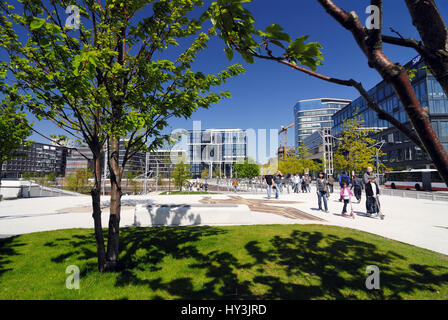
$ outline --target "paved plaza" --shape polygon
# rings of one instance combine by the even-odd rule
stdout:
[[[381,199],[383,211],[386,215],[385,221],[364,216],[365,208],[364,194],[360,204],[353,203],[356,219],[341,217],[342,205],[338,200],[339,196],[335,193],[329,197],[329,214],[317,210],[317,196],[314,190],[310,193],[290,194],[282,194],[279,200],[268,199],[262,194],[245,194],[187,195],[161,195],[153,193],[146,196],[124,196],[122,202],[121,227],[134,226],[147,227],[151,226],[208,225],[214,226],[237,225],[290,224],[322,224],[339,226],[361,230],[445,254],[448,254],[448,202],[406,198],[383,195]],[[91,216],[91,199],[88,195],[77,197],[64,197],[19,199],[0,202],[0,238],[12,235],[68,228],[93,228],[93,220]],[[105,228],[108,224],[108,196],[102,198],[103,210],[102,221]]]

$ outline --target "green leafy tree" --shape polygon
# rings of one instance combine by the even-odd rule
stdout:
[[[134,194],[138,193],[140,186],[140,182],[135,179],[140,175],[139,172],[136,172],[132,170],[128,172],[127,177],[127,185],[130,185],[133,193]]]
[[[213,169],[212,176],[214,178],[221,178],[222,176],[222,171],[220,167],[219,166],[215,166]]]
[[[238,162],[234,164],[233,169],[234,175],[239,178],[248,178],[250,179],[256,177],[260,175],[260,168],[254,161],[250,159],[247,159],[243,161],[238,161]]]
[[[73,1],[69,4],[79,7],[80,19],[78,29],[70,29],[63,24],[66,2],[58,1],[23,0],[15,7],[1,1],[2,9],[0,15],[0,44],[9,60],[0,62],[0,77],[7,79],[1,89],[16,102],[32,111],[38,119],[48,119],[55,123],[70,136],[86,143],[92,151],[95,183],[91,191],[99,271],[115,270],[118,262],[119,236],[123,172],[127,162],[139,151],[160,148],[169,136],[163,133],[169,119],[175,117],[189,118],[198,108],[205,108],[229,96],[228,92],[213,92],[213,88],[244,71],[240,65],[233,65],[215,75],[191,70],[198,52],[205,49],[210,35],[202,31],[204,18],[194,18],[194,12],[204,4],[201,0],[167,0],[161,1],[141,0]],[[101,153],[107,143],[107,156],[111,188],[111,201],[107,247],[106,251],[102,232],[100,198],[101,190]],[[187,42],[191,43],[184,50],[170,49]],[[122,155],[120,155],[120,143],[126,141]],[[28,41],[22,42],[22,35]]]
[[[209,171],[209,169],[208,168],[204,168],[201,173],[201,178],[204,179],[209,177],[210,176]]]
[[[190,180],[188,180],[191,176],[191,165],[187,164],[182,161],[181,162],[177,164],[173,171],[171,175],[174,181],[174,185],[179,188],[179,191],[182,191],[182,187]]]
[[[91,186],[89,182],[89,178],[93,176],[91,172],[86,168],[82,168],[84,169],[79,169],[77,170],[66,178],[66,183],[65,188],[68,190],[81,193],[89,193]]]
[[[305,146],[300,145],[294,150],[294,154],[290,155],[288,154],[286,158],[278,160],[278,167],[280,171],[284,174],[289,173],[293,174],[297,173],[301,174],[305,172],[311,172],[319,170],[320,167],[318,163],[310,158],[311,154]]]
[[[4,162],[13,160],[18,157],[23,157],[27,155],[20,151],[20,148],[29,146],[32,142],[26,140],[32,133],[31,127],[27,120],[25,113],[18,112],[14,104],[10,103],[8,99],[4,98],[1,102],[0,111],[0,185],[1,187],[2,173],[2,166]]]
[[[342,171],[360,173],[365,170],[366,167],[373,166],[378,149],[374,146],[377,141],[371,135],[378,131],[363,126],[364,122],[359,115],[355,115],[352,119],[344,120],[342,127],[342,132],[339,138],[334,154],[334,169]],[[381,156],[385,154],[379,151],[378,155]]]

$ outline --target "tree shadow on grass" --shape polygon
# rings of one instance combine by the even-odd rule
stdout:
[[[148,289],[148,293],[157,291],[157,298],[162,298],[161,292],[179,299],[348,299],[366,298],[371,299],[402,299],[421,291],[435,293],[441,285],[448,285],[448,267],[418,264],[406,257],[383,247],[379,249],[374,243],[318,232],[292,231],[288,237],[274,236],[268,242],[248,241],[243,247],[245,258],[236,258],[235,252],[231,253],[219,249],[219,237],[214,250],[206,252],[200,241],[207,241],[207,237],[225,235],[228,231],[222,228],[189,226],[185,227],[125,228],[120,230],[121,243],[120,266],[115,282],[116,287],[135,286],[135,290]],[[69,240],[63,240],[64,244],[73,245],[73,255],[82,260],[96,257],[96,252],[92,251],[94,240],[93,234],[82,236],[74,236]],[[167,258],[174,260],[184,260],[188,267],[186,272],[171,280],[166,280],[158,275],[151,278],[150,272],[163,272],[166,268]],[[367,290],[365,283],[368,276],[365,269],[370,265],[377,265],[380,270],[380,290]],[[97,268],[94,263],[82,271],[81,277]],[[55,262],[63,261],[65,256],[51,258]],[[227,236],[224,241],[232,241]]]
[[[178,228],[144,229],[123,236],[123,243],[128,243],[121,261],[125,263],[125,270],[117,276],[116,286],[120,287],[131,284],[148,286],[152,291],[159,290],[181,299],[314,299],[318,298],[341,299],[365,298],[378,299],[400,299],[419,290],[436,291],[438,286],[448,283],[448,266],[428,266],[408,263],[405,257],[392,251],[379,250],[374,244],[347,237],[343,238],[333,235],[324,235],[319,232],[306,232],[295,230],[287,237],[273,236],[268,249],[256,241],[249,241],[244,247],[251,261],[240,262],[232,253],[216,250],[205,254],[200,252],[195,243],[208,235],[214,235],[218,228],[188,228]],[[200,288],[191,277],[181,277],[165,283],[161,278],[149,279],[142,279],[137,270],[163,270],[163,259],[166,255],[176,259],[195,259],[188,266],[195,275],[206,274]],[[373,264],[380,268],[381,290],[367,290],[365,284],[367,276],[366,267]],[[273,265],[279,267],[284,274],[279,275],[269,269]],[[253,274],[252,278],[242,280],[239,273]],[[265,288],[263,293],[257,294],[254,289],[257,285]],[[147,248],[146,254],[140,255],[136,253],[139,248]]]
[[[9,258],[16,255],[20,255],[19,254],[16,250],[17,247],[20,247],[25,245],[25,244],[18,241],[18,236],[15,236],[11,237],[0,239],[0,277],[6,272],[12,270],[12,269],[7,267],[12,262]]]

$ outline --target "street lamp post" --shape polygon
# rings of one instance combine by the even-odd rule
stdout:
[[[326,133],[324,127],[322,131],[318,131],[323,140],[323,144],[324,150],[323,149],[324,157],[324,172],[328,175],[333,175],[333,141],[330,139],[341,140],[339,141],[343,140],[334,136],[330,133]],[[327,157],[327,153],[328,151],[328,155]],[[327,165],[327,161],[328,159],[328,163]],[[328,165],[328,169],[327,171],[327,167]]]
[[[380,146],[381,147],[377,148],[376,153],[376,159],[377,173],[377,177],[379,177],[379,152],[382,148],[386,142],[387,141],[382,140],[381,141],[372,146],[372,147],[377,145],[380,144]]]
[[[159,170],[159,161],[156,159],[155,158],[156,164],[156,193],[158,190]]]

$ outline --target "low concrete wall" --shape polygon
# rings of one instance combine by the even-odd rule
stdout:
[[[38,197],[44,197],[67,196],[77,196],[82,195],[78,193],[60,189],[48,187],[45,187],[30,181],[8,180],[3,180],[0,189],[0,193],[3,199],[29,198]]]

